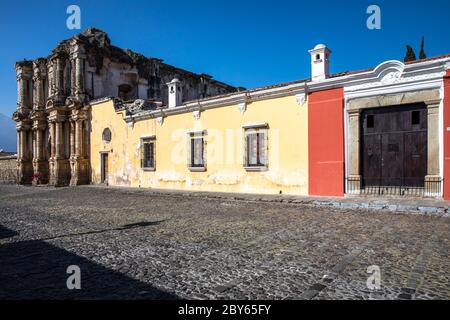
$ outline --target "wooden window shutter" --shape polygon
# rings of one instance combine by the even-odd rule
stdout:
[[[258,135],[259,143],[259,156],[260,158],[258,163],[264,166],[267,165],[268,161],[267,162],[268,150],[268,134],[267,130],[264,129],[259,131]]]

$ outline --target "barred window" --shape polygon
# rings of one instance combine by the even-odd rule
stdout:
[[[154,170],[155,168],[155,138],[144,138],[142,139],[141,140],[141,167],[145,170]]]
[[[246,169],[257,169],[266,168],[268,163],[267,159],[268,155],[267,147],[268,133],[267,127],[258,127],[254,128],[249,128],[245,129],[245,161],[244,161]]]
[[[205,164],[205,132],[199,132],[197,133],[189,133],[188,149],[188,165],[191,170],[205,169],[206,165]]]

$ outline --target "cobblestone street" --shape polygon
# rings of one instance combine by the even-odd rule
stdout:
[[[109,188],[90,186],[54,189],[43,187],[23,187],[2,185],[0,191],[0,299],[184,299],[450,299],[450,218],[438,215],[392,213],[384,211],[331,207],[267,201],[254,201],[231,198],[216,198],[186,193],[154,192],[150,190]],[[81,290],[68,290],[66,268],[77,264],[81,269]],[[381,289],[372,291],[367,286],[367,268],[373,265],[379,266],[381,273]]]

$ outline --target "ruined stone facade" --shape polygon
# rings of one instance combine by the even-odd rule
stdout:
[[[12,117],[17,123],[18,145],[18,175],[20,184],[41,183],[57,186],[66,185],[76,185],[89,183],[90,176],[89,155],[90,109],[89,102],[104,97],[114,97],[119,104],[139,100],[138,108],[165,108],[168,103],[168,82],[179,78],[182,102],[238,91],[239,89],[214,80],[209,75],[192,73],[166,64],[160,59],[144,57],[140,54],[113,46],[105,32],[91,27],[84,32],[60,43],[48,57],[34,60],[17,62],[15,66],[18,86],[18,97],[17,110]]]

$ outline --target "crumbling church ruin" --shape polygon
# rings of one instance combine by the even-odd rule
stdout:
[[[199,99],[238,91],[239,89],[214,80],[209,75],[192,73],[166,64],[160,59],[146,57],[140,54],[113,46],[105,32],[91,27],[84,32],[60,43],[47,58],[41,58],[31,61],[24,60],[15,64],[18,86],[18,105],[13,117],[17,124],[18,142],[18,166],[19,184],[40,183],[56,186],[86,184],[90,181],[89,151],[90,111],[89,101],[105,97],[114,97],[118,103],[127,106],[132,113],[138,109],[150,109],[165,108],[169,104],[167,83],[173,80],[181,82],[176,88],[181,91],[181,102]]]

